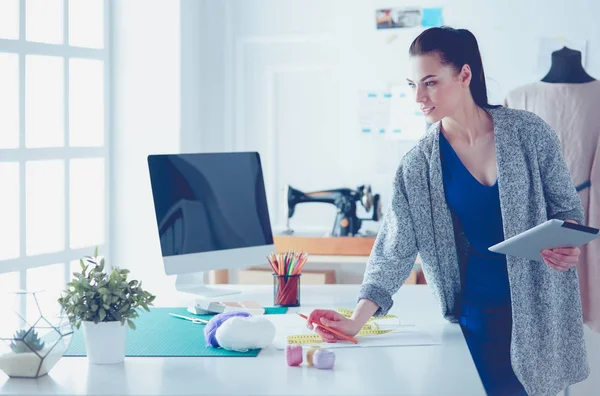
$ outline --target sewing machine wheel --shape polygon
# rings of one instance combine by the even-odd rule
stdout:
[[[380,221],[378,220],[382,218],[382,207],[381,202],[379,198],[379,194],[376,194],[376,199],[375,197],[376,204],[375,202],[376,207],[374,209],[374,213],[376,213],[376,218],[374,215],[373,220],[376,221]]]
[[[373,197],[371,187],[370,185],[367,185],[362,189],[362,193],[361,202],[366,211],[369,212],[373,204]]]

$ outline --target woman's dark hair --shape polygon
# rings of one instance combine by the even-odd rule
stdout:
[[[500,107],[488,103],[487,90],[484,71],[480,53],[477,41],[475,37],[469,30],[463,29],[456,29],[448,27],[435,27],[423,31],[412,43],[409,50],[410,56],[416,56],[434,53],[438,53],[442,64],[446,65],[450,65],[455,69],[457,73],[462,69],[463,65],[468,64],[472,72],[472,78],[470,84],[470,90],[475,103],[482,108],[491,108]]]

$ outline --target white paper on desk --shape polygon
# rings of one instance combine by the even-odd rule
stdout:
[[[407,327],[390,333],[374,336],[363,336],[358,338],[358,344],[343,340],[340,340],[335,343],[325,343],[313,344],[328,348],[365,347],[415,346],[437,345],[441,344],[439,338],[434,336],[433,333],[422,327],[415,326],[413,327]],[[272,321],[276,328],[276,334],[273,343],[274,347],[279,350],[284,350],[287,344],[287,337],[290,335],[315,334],[314,331],[309,330],[306,326],[306,321],[298,316],[291,314],[283,315],[266,315],[265,317]],[[312,346],[308,344],[303,344],[304,347]]]

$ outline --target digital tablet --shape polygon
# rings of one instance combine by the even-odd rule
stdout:
[[[599,237],[600,237],[599,229],[563,221],[556,219],[552,219],[495,245],[488,249],[493,252],[516,256],[530,260],[543,261],[543,258],[540,253],[543,249],[551,249],[563,247],[579,247]]]

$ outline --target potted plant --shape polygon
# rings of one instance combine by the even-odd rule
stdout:
[[[86,256],[80,260],[81,272],[73,273],[74,278],[67,284],[67,288],[58,300],[70,321],[78,330],[82,324],[87,356],[91,363],[102,364],[122,363],[125,355],[127,324],[131,329],[136,330],[133,320],[139,316],[138,310],[142,308],[147,311],[154,300],[155,296],[143,290],[141,282],[134,280],[127,281],[129,270],[125,269],[113,268],[110,273],[104,272],[105,263],[103,258],[99,260],[96,247],[93,257]]]

